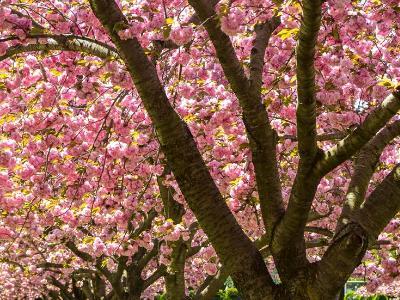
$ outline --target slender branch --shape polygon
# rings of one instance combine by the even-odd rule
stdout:
[[[9,47],[4,55],[0,57],[0,61],[10,58],[15,55],[28,52],[47,51],[72,51],[81,52],[105,59],[110,58],[116,58],[119,56],[117,51],[109,45],[84,37],[72,35],[33,35],[31,36],[27,36],[33,39],[46,38],[47,42],[46,43],[38,42],[25,45],[18,45]]]
[[[73,297],[68,290],[68,288],[55,278],[56,277],[51,276],[49,278],[48,276],[48,281],[53,285],[57,287],[64,296],[63,299],[73,300]]]
[[[348,132],[344,131],[343,132],[339,132],[327,133],[321,134],[316,136],[316,140],[319,141],[342,140],[341,139],[345,138],[348,134]],[[298,141],[298,139],[296,135],[282,135],[284,136],[279,136],[280,139],[289,139],[293,141]]]
[[[297,91],[298,97],[296,117],[297,115],[297,134],[299,142],[300,168],[306,169],[309,168],[317,153],[316,134],[316,109],[315,86],[315,69],[314,64],[317,38],[321,23],[321,10],[322,0],[306,0],[302,2],[303,10],[303,17],[299,32],[299,39],[296,51],[296,58],[297,66],[296,70],[297,80]]]
[[[384,100],[380,106],[379,106],[367,116],[363,123],[349,135],[332,148],[325,152],[323,159],[318,162],[315,170],[322,176],[326,174],[342,163],[353,155],[371,139],[400,109],[400,86],[395,91]]]
[[[194,300],[209,300],[214,299],[214,298],[217,293],[223,286],[227,279],[229,275],[230,274],[226,271],[228,270],[222,266],[214,276],[208,276],[203,283],[199,288],[196,293],[196,294],[193,299]]]
[[[250,81],[251,89],[261,92],[264,61],[265,51],[268,45],[271,36],[273,32],[280,24],[280,18],[275,16],[269,20],[261,24],[256,24],[254,29],[256,34],[256,36],[253,43],[253,47],[251,51],[250,68]]]
[[[164,265],[162,265],[158,267],[157,270],[146,279],[144,280],[143,287],[143,291],[159,279],[167,274],[167,267]]]
[[[323,235],[330,238],[333,237],[333,232],[330,230],[325,228],[313,226],[306,226],[305,228],[305,232],[316,233],[322,235]]]
[[[144,256],[137,264],[137,271],[138,269],[140,273],[147,265],[159,252],[159,248],[161,244],[158,239],[154,239],[153,242],[153,249],[148,252]]]
[[[65,244],[67,248],[77,256],[86,262],[93,262],[94,260],[91,255],[85,252],[79,250],[75,244],[71,241],[67,241]]]
[[[333,209],[331,207],[328,212],[325,214],[320,214],[317,212],[313,210],[310,211],[308,216],[307,223],[308,223],[322,219],[327,217],[332,213]]]
[[[368,186],[382,152],[387,145],[395,138],[400,135],[400,119],[382,129],[370,142],[362,148],[355,162],[355,169],[348,188],[346,196],[346,200],[340,217],[337,226],[336,231],[350,220],[351,213],[359,208],[365,198]]]
[[[24,266],[21,264],[15,261],[11,260],[7,258],[1,258],[0,261],[0,263],[5,263],[16,266],[23,272],[24,272]]]
[[[20,17],[26,18],[31,20],[33,28],[41,30],[45,30],[45,27],[44,27],[40,24],[34,20],[35,19],[30,16],[26,15],[17,10],[13,9],[11,9],[12,14],[14,14]]]
[[[353,271],[360,263],[369,245],[373,246],[377,237],[391,219],[397,214],[400,209],[400,163],[392,171],[375,189],[360,208],[352,214],[350,222],[342,227],[335,236],[331,244],[317,267],[314,286],[316,291],[320,291],[320,295],[333,295],[347,280]]]
[[[237,57],[235,50],[229,37],[221,30],[217,16],[212,5],[208,1],[202,0],[190,0],[189,2],[202,22],[216,50],[216,54],[233,91],[237,97],[243,112],[242,116],[250,143],[250,147],[252,152],[252,161],[254,165],[256,173],[256,179],[264,223],[265,223],[268,235],[270,235],[274,225],[281,217],[284,210],[278,169],[276,157],[276,150],[277,136],[275,131],[271,127],[266,110],[262,103],[261,94],[262,75],[265,51],[270,36],[272,32],[279,24],[279,20],[275,17],[263,25],[258,25],[255,29],[257,34],[252,54],[251,70],[250,81],[246,76],[243,68]]]
[[[175,201],[173,197],[176,191],[170,186],[165,186],[163,182],[168,174],[172,173],[167,165],[164,168],[163,174],[157,177],[157,182],[159,189],[161,198],[163,203],[164,211],[164,216],[173,220],[175,224],[179,224],[182,220],[182,217],[184,213],[184,206],[176,201]]]
[[[146,217],[139,227],[135,230],[131,229],[130,235],[130,239],[135,239],[143,232],[149,229],[150,229],[152,222],[157,215],[157,211],[155,209],[151,209],[148,213]]]

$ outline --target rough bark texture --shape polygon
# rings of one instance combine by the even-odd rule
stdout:
[[[256,38],[252,50],[250,68],[250,78],[246,77],[244,70],[239,61],[229,37],[220,29],[217,17],[212,5],[208,1],[200,0],[191,0],[189,2],[195,10],[198,16],[202,21],[216,50],[217,56],[232,89],[238,98],[242,111],[242,118],[245,125],[249,140],[252,153],[252,159],[256,172],[256,179],[263,218],[269,236],[274,225],[281,217],[283,213],[282,196],[276,157],[276,149],[277,135],[270,125],[269,118],[261,99],[262,74],[264,63],[265,50],[272,33],[280,23],[279,18],[275,17],[263,24],[257,25],[255,29],[256,33]]]
[[[114,1],[98,0],[90,1],[94,13],[106,29],[112,39],[132,76],[133,81],[150,116],[157,131],[161,147],[176,178],[188,204],[195,214],[201,226],[211,241],[223,263],[228,266],[236,283],[243,291],[248,299],[260,299],[262,294],[270,294],[273,284],[261,255],[239,226],[222,197],[210,175],[193,138],[187,126],[179,117],[170,104],[158,78],[156,70],[145,54],[137,39],[121,40],[114,30],[115,24],[128,23]]]
[[[332,300],[337,299],[343,285],[360,262],[367,249],[375,244],[377,236],[400,209],[400,165],[396,166],[365,200],[366,191],[380,154],[389,142],[400,134],[400,120],[387,125],[400,108],[400,88],[395,89],[365,120],[358,128],[348,135],[338,134],[327,137],[341,140],[326,153],[318,149],[316,141],[327,138],[316,136],[315,79],[314,59],[318,33],[321,21],[321,0],[302,0],[303,14],[296,53],[298,105],[297,110],[297,136],[291,138],[298,141],[300,158],[298,172],[294,182],[286,211],[283,207],[282,194],[276,156],[276,136],[261,98],[262,78],[265,52],[270,36],[280,23],[277,17],[254,27],[255,37],[250,63],[250,75],[246,76],[229,37],[221,29],[213,6],[219,1],[189,0],[196,13],[191,21],[203,24],[216,50],[216,54],[233,91],[238,98],[250,144],[266,234],[263,240],[253,243],[245,234],[226,204],[210,174],[187,125],[173,109],[159,80],[156,69],[136,39],[121,40],[115,30],[116,25],[127,24],[127,20],[113,0],[89,0],[92,10],[109,35],[116,48],[84,37],[69,35],[47,35],[48,42],[44,44],[34,43],[10,47],[0,61],[21,53],[36,51],[78,51],[102,58],[120,58],[131,74],[134,84],[155,127],[162,151],[172,171],[187,202],[220,258],[222,266],[217,275],[208,277],[193,299],[211,299],[230,274],[244,299]],[[158,253],[159,243],[155,238],[153,250],[148,251],[142,248],[134,255],[132,264],[127,267],[126,257],[119,258],[117,270],[113,273],[101,265],[103,257],[95,258],[77,248],[73,241],[65,241],[66,247],[82,260],[93,265],[96,269],[90,271],[81,290],[72,282],[72,289],[52,278],[48,280],[60,290],[59,294],[49,294],[53,299],[126,299],[133,300],[140,299],[142,292],[161,277],[165,279],[168,299],[185,299],[184,268],[186,258],[196,252],[182,240],[174,241],[170,268],[161,266],[146,279],[141,278],[141,272]],[[309,221],[325,216],[312,216],[311,206],[318,185],[323,176],[357,153],[355,171],[348,190],[342,215],[334,236],[331,232],[306,225]],[[176,223],[182,222],[183,206],[173,200],[173,191],[162,184],[165,173],[157,179],[166,215]],[[327,245],[330,238],[329,246],[321,261],[311,264],[306,257],[307,248]],[[264,262],[264,258],[273,255],[282,283],[274,285]],[[151,225],[157,213],[151,210],[141,226],[134,230],[128,226],[130,237],[134,238]],[[306,243],[303,236],[306,231],[322,233],[326,238]],[[111,293],[105,296],[105,279],[112,287]],[[48,268],[58,267],[53,265],[43,265]]]
[[[232,89],[240,103],[253,157],[264,222],[267,226],[267,237],[282,281],[281,285],[274,286],[258,250],[243,232],[226,205],[210,175],[187,126],[172,108],[159,81],[154,65],[148,59],[136,39],[120,40],[114,29],[115,24],[126,23],[126,19],[113,1],[92,0],[91,4],[94,12],[109,34],[132,76],[135,85],[158,133],[161,147],[187,202],[216,250],[224,267],[234,280],[244,299],[335,299],[345,281],[360,261],[367,248],[372,233],[362,224],[352,221],[336,234],[322,261],[317,264],[310,264],[306,258],[305,251],[304,232],[316,188],[321,178],[328,172],[362,148],[390,119],[400,107],[399,91],[396,91],[375,110],[356,131],[338,143],[336,147],[324,154],[316,147],[314,62],[315,48],[321,17],[321,0],[303,1],[303,17],[297,50],[297,68],[299,101],[297,114],[299,147],[301,160],[287,210],[283,217],[282,196],[276,158],[276,135],[272,129],[265,109],[262,104],[260,90],[262,83],[260,75],[263,63],[262,54],[267,45],[269,36],[278,24],[276,20],[256,27],[256,37],[252,57],[250,78],[246,77],[229,38],[220,29],[212,4],[201,0],[190,0],[198,18],[202,21],[216,50],[217,56]],[[182,280],[184,251],[178,242],[174,249],[175,256],[173,267],[166,276],[169,291],[176,290],[176,294],[170,292],[170,298],[182,298]],[[333,258],[337,258],[339,267],[334,281],[332,276]],[[388,213],[374,229],[389,221]],[[375,203],[372,198],[368,200],[370,207]],[[382,184],[388,184],[386,179]]]

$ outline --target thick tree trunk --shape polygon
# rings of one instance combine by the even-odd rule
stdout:
[[[140,44],[136,38],[121,40],[114,29],[116,24],[127,23],[126,18],[114,1],[98,0],[91,0],[90,2],[93,12],[106,29],[124,60],[145,107],[156,129],[161,147],[189,206],[195,214],[200,225],[209,238],[222,262],[229,268],[236,285],[243,290],[252,292],[245,295],[247,299],[257,299],[272,292],[273,283],[261,255],[237,222],[219,191],[208,170],[197,147],[196,143],[186,123],[182,121],[171,105],[159,80],[156,69],[149,60]],[[249,278],[256,278],[250,282]]]

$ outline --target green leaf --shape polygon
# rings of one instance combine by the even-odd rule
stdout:
[[[45,31],[42,29],[37,27],[33,27],[30,31],[31,36],[32,35],[36,35],[41,34]]]
[[[382,78],[378,83],[379,86],[382,86],[390,88],[394,88],[396,87],[396,83],[387,78]]]
[[[283,40],[285,40],[295,35],[299,32],[299,28],[287,29],[289,28],[283,28],[277,35]]]
[[[172,25],[174,23],[174,19],[172,18],[166,18],[165,20],[165,24],[170,25]]]

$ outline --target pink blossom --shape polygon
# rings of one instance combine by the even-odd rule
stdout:
[[[128,147],[125,143],[114,141],[112,142],[110,142],[107,147],[107,150],[109,154],[112,158],[121,158],[126,155],[126,150],[127,152]]]
[[[215,264],[211,263],[207,263],[204,265],[204,269],[207,274],[213,276],[211,275],[215,275],[217,272],[217,268]]]
[[[193,31],[192,27],[189,26],[185,27],[176,26],[172,28],[170,35],[171,40],[179,46],[181,46],[187,43],[191,40],[193,35]]]
[[[243,12],[241,10],[237,9],[231,9],[228,15],[222,17],[221,20],[221,29],[228,35],[234,35],[238,33],[241,29],[241,26],[244,20],[245,16]]]

